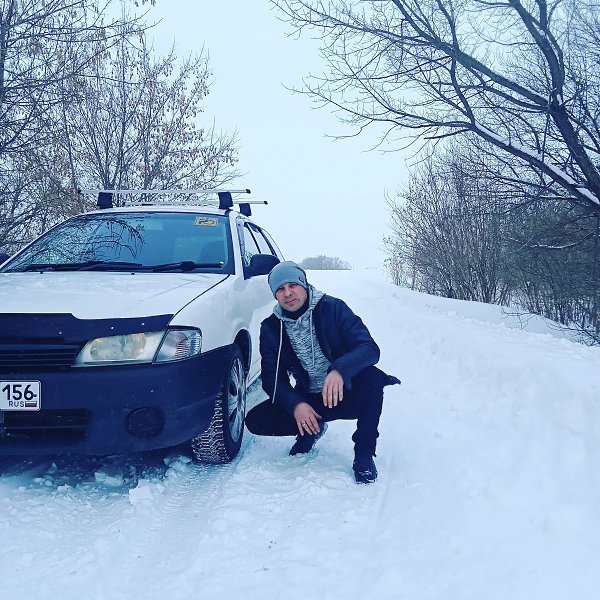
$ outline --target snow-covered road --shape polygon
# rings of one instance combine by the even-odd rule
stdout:
[[[195,466],[186,455],[175,452],[98,459],[70,458],[0,459],[0,598],[21,599],[254,599],[559,600],[596,600],[600,584],[600,349],[574,344],[533,318],[522,332],[515,317],[506,317],[498,307],[431,297],[392,286],[378,272],[309,272],[309,280],[322,290],[345,299],[364,320],[382,349],[381,368],[401,377],[404,385],[387,388],[377,461],[380,477],[372,486],[356,486],[351,475],[353,423],[333,423],[315,451],[306,456],[288,457],[289,439],[263,439],[247,434],[239,457],[231,464],[217,467]],[[256,384],[250,394],[252,403],[264,398]]]

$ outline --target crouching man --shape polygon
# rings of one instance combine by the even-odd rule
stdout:
[[[342,300],[327,295],[308,284],[305,271],[292,261],[286,261],[275,266],[269,275],[268,282],[277,302],[272,315],[261,323],[260,350],[262,357],[262,385],[269,398],[249,411],[245,424],[253,434],[269,436],[285,436],[297,434],[289,455],[308,453],[327,429],[327,423],[340,419],[357,420],[357,428],[352,437],[355,455],[353,465],[356,483],[372,483],[378,476],[374,461],[384,386],[401,382],[397,378],[387,375],[374,366],[379,359],[380,351],[365,325]],[[291,386],[290,375],[294,377],[295,385]]]

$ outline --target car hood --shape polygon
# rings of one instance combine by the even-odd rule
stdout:
[[[31,273],[0,273],[0,313],[39,314],[71,314],[79,319],[97,319],[142,317],[156,315],[175,314],[192,300],[226,279],[228,275],[216,274],[139,273],[37,272]]]

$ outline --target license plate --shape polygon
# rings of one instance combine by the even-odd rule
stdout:
[[[39,381],[0,381],[0,410],[9,411],[13,410],[26,411],[36,411],[41,409],[41,401],[40,392],[41,386]]]

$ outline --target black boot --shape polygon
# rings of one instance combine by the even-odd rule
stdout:
[[[289,452],[290,456],[307,453],[311,451],[317,441],[323,436],[327,429],[327,423],[322,421],[318,421],[320,428],[319,432],[316,434],[310,434],[306,433],[303,435],[296,435],[296,441]]]
[[[366,484],[374,482],[377,478],[378,474],[372,455],[356,455],[353,463],[353,467],[356,483],[362,483]]]

